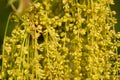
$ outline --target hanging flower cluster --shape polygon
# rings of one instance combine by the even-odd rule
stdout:
[[[32,4],[29,10],[24,13],[20,18],[14,15],[12,17],[17,24],[15,28],[12,32],[11,36],[5,38],[5,43],[4,45],[2,59],[3,59],[2,66],[2,79],[15,80],[117,80],[119,75],[120,63],[118,63],[117,47],[118,47],[120,43],[119,38],[120,38],[120,34],[115,32],[114,27],[116,20],[113,16],[116,13],[110,9],[110,4],[114,4],[112,0],[107,1],[105,0],[45,0],[41,2],[36,2]]]

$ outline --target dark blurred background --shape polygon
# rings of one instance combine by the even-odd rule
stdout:
[[[118,22],[115,26],[116,32],[120,32],[120,0],[114,0],[115,4],[116,5],[111,6],[112,10],[115,10],[117,14],[116,15],[115,17],[117,18],[117,22]]]
[[[8,7],[7,5],[7,1],[9,0],[0,0],[0,47],[3,41],[4,34],[5,28],[7,21],[9,15],[12,10],[9,5]],[[10,30],[9,29],[9,31],[10,31]],[[8,33],[9,33],[9,32],[8,31]]]

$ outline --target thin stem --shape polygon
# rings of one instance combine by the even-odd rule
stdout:
[[[3,43],[2,48],[3,46],[2,51],[2,71],[4,71],[4,62],[5,50],[5,41],[8,28],[9,22],[10,22],[10,18],[12,13],[10,13],[8,17],[8,19],[6,25],[4,36]]]

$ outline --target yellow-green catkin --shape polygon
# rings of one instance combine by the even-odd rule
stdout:
[[[3,68],[2,75],[2,79],[15,80],[118,80],[119,71],[119,65],[117,57],[118,57],[117,52],[117,48],[120,43],[119,38],[120,38],[119,34],[115,32],[114,27],[116,20],[113,16],[115,12],[110,10],[110,5],[113,5],[114,2],[111,0],[108,1],[104,0],[45,0],[40,3],[38,2],[33,3],[27,12],[22,15],[20,21],[14,14],[13,17],[17,24],[15,29],[12,32],[11,36],[5,38],[4,50],[4,54],[2,66]]]

